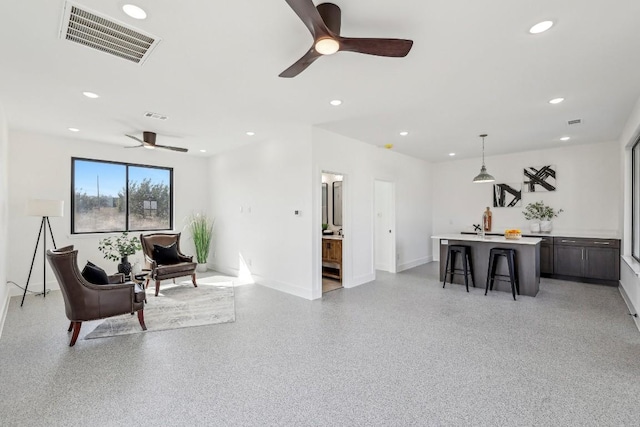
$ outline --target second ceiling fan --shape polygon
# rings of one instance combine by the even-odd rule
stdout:
[[[288,4],[300,18],[309,30],[314,40],[310,49],[305,55],[278,76],[288,78],[297,76],[319,57],[332,54],[341,51],[348,51],[378,56],[395,57],[403,57],[408,54],[413,44],[413,40],[378,38],[350,38],[340,36],[341,16],[340,8],[336,5],[331,3],[323,3],[315,7],[312,0],[285,0]]]

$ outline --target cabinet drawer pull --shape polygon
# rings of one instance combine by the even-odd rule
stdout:
[[[596,241],[592,243],[598,244],[607,245],[611,244],[609,243],[611,242],[602,242]]]
[[[576,243],[576,241],[572,240],[564,240],[564,239],[560,241],[563,243]]]

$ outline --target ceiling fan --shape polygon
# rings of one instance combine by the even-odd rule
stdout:
[[[330,3],[323,3],[315,7],[312,0],[285,0],[308,28],[314,40],[313,44],[308,52],[290,67],[278,76],[288,78],[294,77],[303,71],[318,58],[324,55],[329,55],[341,51],[348,51],[373,55],[391,57],[403,57],[408,54],[413,44],[413,40],[374,38],[349,38],[340,36],[341,16],[341,10],[337,5]]]
[[[124,135],[139,142],[141,144],[136,146],[124,148],[134,148],[143,147],[149,149],[159,148],[166,149],[174,151],[183,152],[188,152],[188,149],[184,148],[171,146],[161,145],[156,144],[156,133],[148,131],[144,131],[142,140],[135,136],[127,134]]]

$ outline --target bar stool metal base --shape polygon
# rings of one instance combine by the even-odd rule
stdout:
[[[491,248],[488,266],[487,281],[485,291],[485,295],[487,295],[488,291],[493,289],[494,280],[503,281],[510,281],[513,299],[516,300],[516,293],[520,296],[519,288],[519,284],[517,270],[517,265],[515,261],[515,257],[516,253],[515,249],[503,248]],[[509,272],[509,275],[496,274],[497,265],[499,257],[503,257],[506,259]]]
[[[473,287],[476,287],[473,275],[473,269],[469,246],[459,245],[448,245],[447,258],[445,265],[443,287],[444,288],[446,284],[447,274],[450,274],[450,283],[453,283],[453,275],[464,275],[466,289],[469,293],[468,278],[470,275]],[[455,268],[455,260],[458,253],[462,255],[462,260],[463,268]]]

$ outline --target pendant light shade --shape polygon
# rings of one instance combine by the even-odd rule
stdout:
[[[492,175],[488,174],[485,166],[484,155],[484,138],[488,135],[486,134],[479,135],[482,139],[482,166],[480,172],[473,180],[474,183],[483,183],[494,182],[495,179]]]

